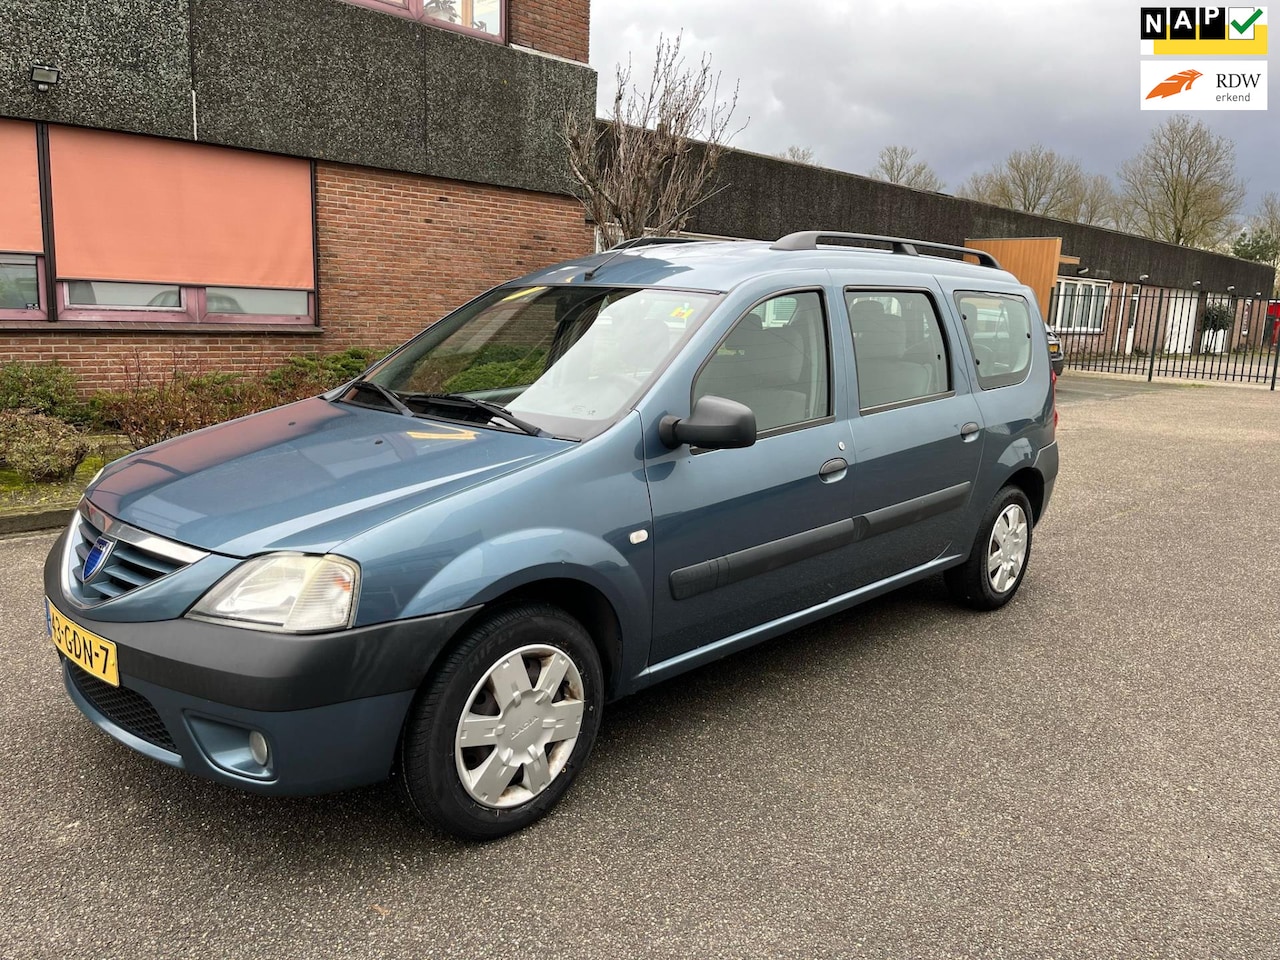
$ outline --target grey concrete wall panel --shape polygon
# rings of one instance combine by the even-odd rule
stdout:
[[[718,182],[724,189],[697,209],[689,226],[690,231],[770,240],[798,230],[823,229],[911,237],[961,245],[966,238],[1063,237],[1063,254],[1079,257],[1093,278],[1102,273],[1117,281],[1136,281],[1141,274],[1150,274],[1149,285],[1190,288],[1192,280],[1200,280],[1202,290],[1222,292],[1231,284],[1241,296],[1271,289],[1273,273],[1270,267],[1107,230],[1021,213],[941,194],[920,191],[859,176],[740,151],[725,153]]]
[[[165,136],[525,189],[568,193],[568,180],[560,132],[563,109],[594,110],[595,72],[588,67],[537,56],[334,0],[0,0],[0,63],[8,68],[0,78],[0,115]],[[41,95],[28,80],[32,60],[52,61],[66,71],[62,84]],[[192,89],[197,97],[193,132]]]
[[[187,0],[112,0],[108,3],[85,0],[0,0],[0,115],[174,137],[191,137],[190,73]],[[28,75],[32,61],[51,63],[64,69],[62,81],[45,93],[37,92]]]
[[[566,104],[589,111],[594,108],[595,74],[590,68],[540,57],[332,0],[193,0],[193,57],[202,141],[505,186],[561,193],[568,191],[559,119]]]
[[[421,67],[421,24],[330,0],[192,0],[192,47],[200,140],[227,145],[401,170],[422,171],[426,165],[423,123],[424,76]]]
[[[591,68],[474,41],[466,37],[424,27],[424,54],[427,173],[464,180],[476,180],[550,192],[568,193],[569,183],[561,130],[565,108],[593,115],[595,103],[595,73]]]

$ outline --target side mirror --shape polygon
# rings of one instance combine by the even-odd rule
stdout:
[[[699,398],[695,403],[690,416],[684,420],[670,415],[659,421],[659,435],[662,442],[671,449],[686,445],[708,449],[740,448],[752,446],[757,438],[756,418],[752,410],[743,404],[721,397],[710,395]]]

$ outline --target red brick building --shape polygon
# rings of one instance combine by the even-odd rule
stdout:
[[[570,195],[559,137],[564,107],[593,112],[596,82],[588,58],[588,0],[211,0],[193,5],[137,4],[136,15],[58,3],[0,0],[0,18],[17,28],[0,42],[0,58],[57,69],[56,83],[40,72],[0,81],[0,360],[56,360],[76,370],[86,390],[120,384],[138,365],[161,370],[177,357],[195,368],[252,369],[273,364],[289,354],[397,344],[493,283],[591,250],[593,239],[579,203]]]

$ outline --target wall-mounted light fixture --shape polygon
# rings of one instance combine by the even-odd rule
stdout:
[[[30,81],[35,84],[37,91],[46,92],[60,81],[61,71],[59,67],[35,63],[30,67]]]
[[[1201,281],[1197,280],[1195,280],[1191,283],[1193,288],[1197,288],[1201,286]]]
[[[1078,276],[1086,276],[1089,272],[1090,268],[1086,267],[1081,267],[1076,270]]]
[[[1226,289],[1228,293],[1232,293],[1235,289],[1235,285],[1228,285]]]
[[[1148,280],[1150,275],[1145,273],[1138,276],[1138,280],[1140,283]]]

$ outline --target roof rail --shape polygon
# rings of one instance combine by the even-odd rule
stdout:
[[[803,231],[787,235],[774,242],[769,249],[791,251],[816,249],[820,239],[830,238],[879,242],[889,244],[892,252],[899,255],[920,256],[917,247],[955,252],[976,257],[980,265],[1000,269],[1000,265],[994,256],[988,252],[967,247],[917,240],[865,234],[830,231]]]
[[[703,242],[700,238],[664,236],[650,236],[623,240],[609,249],[614,250],[620,250],[652,245]]]

